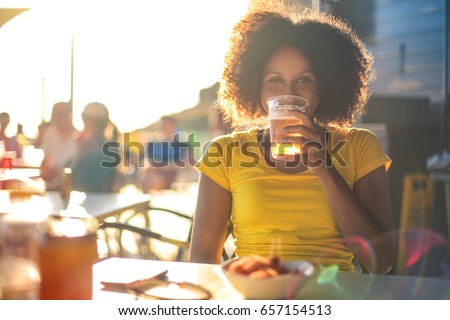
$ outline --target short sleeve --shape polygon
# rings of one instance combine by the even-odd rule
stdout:
[[[231,166],[228,162],[229,160],[227,157],[227,144],[231,138],[230,136],[221,136],[210,142],[205,151],[201,159],[197,162],[195,166],[197,170],[207,176],[222,187],[228,191],[231,191],[230,182],[230,172]]]
[[[392,161],[384,152],[378,139],[371,131],[364,129],[359,129],[352,139],[355,163],[355,181],[357,181],[375,169],[383,165],[385,166],[386,172],[389,168]]]

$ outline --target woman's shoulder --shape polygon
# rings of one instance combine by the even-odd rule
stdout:
[[[349,127],[345,128],[329,128],[326,130],[332,132],[333,135],[338,137],[343,140],[347,140],[356,143],[358,143],[369,140],[378,140],[376,136],[373,132],[369,130],[364,128],[354,127]]]

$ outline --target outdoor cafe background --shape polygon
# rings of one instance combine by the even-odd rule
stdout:
[[[9,134],[14,135],[15,122],[23,124],[25,134],[31,144],[36,135],[37,126],[43,121],[48,121],[52,104],[59,100],[73,101],[76,126],[80,127],[80,111],[88,101],[95,100],[104,102],[110,110],[112,119],[122,132],[130,132],[137,141],[156,126],[152,124],[164,114],[171,114],[180,122],[180,129],[198,134],[199,140],[208,141],[208,122],[215,99],[215,83],[219,76],[221,60],[230,28],[246,8],[248,1],[160,1],[149,6],[142,1],[90,1],[88,5],[65,0],[62,4],[52,1],[20,2],[0,1],[1,17],[6,21],[15,5],[24,12],[0,26],[0,89],[0,110],[10,112],[13,122]],[[445,0],[420,1],[416,0],[388,1],[312,0],[299,2],[308,6],[331,12],[348,20],[367,43],[375,58],[378,77],[372,88],[373,92],[368,114],[357,124],[375,131],[393,162],[390,172],[390,184],[397,227],[399,231],[408,227],[427,229],[438,235],[448,236],[444,189],[444,183],[430,179],[427,158],[449,149],[448,116],[448,55],[448,7]],[[418,263],[407,268],[397,268],[394,272],[444,277],[448,247],[440,245],[430,245]],[[424,234],[419,232],[411,241],[421,241]],[[444,165],[440,170],[448,172]]]

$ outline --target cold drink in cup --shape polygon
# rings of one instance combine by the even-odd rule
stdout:
[[[271,156],[276,159],[290,157],[301,154],[302,145],[292,142],[281,142],[277,132],[278,131],[287,126],[302,124],[302,120],[298,113],[301,112],[306,113],[308,109],[308,101],[302,97],[290,95],[285,95],[281,96],[277,96],[270,98],[267,102],[269,109],[270,132],[271,142]]]

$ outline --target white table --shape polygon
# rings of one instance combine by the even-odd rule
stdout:
[[[367,299],[372,300],[385,299],[389,300],[402,299],[450,299],[450,279],[385,275],[356,274],[345,272],[339,272],[335,280],[324,284],[319,284],[317,276],[313,277],[297,292],[296,299]],[[116,299],[120,300],[127,299],[135,299],[131,294],[109,292],[101,290],[100,281],[127,282],[144,278],[157,271],[167,269],[169,280],[178,281],[186,281],[201,285],[210,291],[213,295],[213,299],[226,300],[243,298],[239,293],[222,281],[216,272],[217,265],[202,264],[179,262],[169,262],[116,258],[112,258],[96,263],[93,268],[94,275],[93,279],[94,299],[103,300]]]
[[[102,221],[109,217],[118,216],[122,213],[128,210],[133,210],[139,213],[146,213],[151,199],[150,195],[136,193],[130,194],[98,193],[88,193],[72,192],[69,204],[73,206],[79,206],[89,214],[95,217],[100,221]],[[63,210],[67,209],[69,203],[65,203],[58,192],[47,192],[41,195],[17,194],[11,196],[9,192],[5,190],[0,190],[0,213],[30,210],[44,214],[58,214]]]

